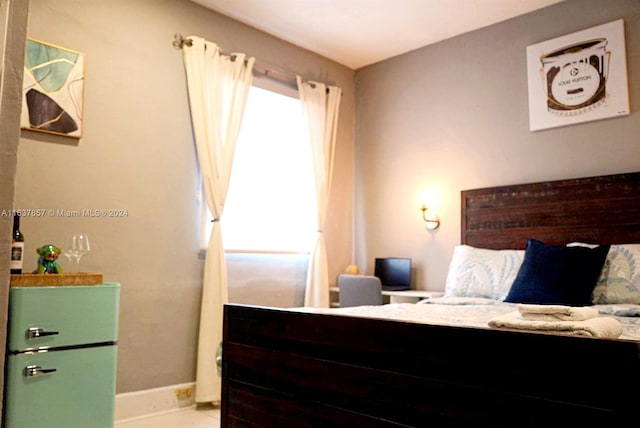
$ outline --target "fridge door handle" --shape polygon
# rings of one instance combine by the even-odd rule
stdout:
[[[50,373],[55,372],[58,370],[54,368],[50,369],[43,369],[41,366],[37,365],[29,365],[24,368],[23,373],[25,377],[33,377]]]
[[[39,327],[31,327],[26,331],[26,335],[27,339],[34,339],[47,336],[57,335],[60,333],[57,331],[52,330],[48,331]]]

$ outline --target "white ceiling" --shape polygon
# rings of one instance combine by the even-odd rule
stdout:
[[[464,33],[500,22],[559,2],[563,0],[191,0],[210,9],[355,69]]]

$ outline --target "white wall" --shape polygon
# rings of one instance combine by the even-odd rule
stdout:
[[[23,60],[24,62],[24,51],[23,47],[27,29],[28,3],[20,2],[6,2],[0,2],[0,62],[0,205],[0,209],[4,212],[0,217],[0,353],[0,363],[3,367],[5,359],[9,284],[9,269],[11,236],[13,217],[10,213],[14,203],[14,187],[17,159],[17,149],[20,132],[19,124]],[[4,371],[0,376],[0,389],[4,392]]]
[[[357,143],[356,232],[357,260],[363,270],[371,273],[373,258],[383,256],[408,256],[414,259],[415,287],[422,289],[442,290],[453,247],[460,242],[460,190],[472,188],[635,171],[640,170],[640,118],[637,107],[640,94],[640,2],[624,0],[569,0],[548,8],[402,55],[357,71],[356,138]],[[526,46],[621,18],[625,19],[628,70],[632,114],[628,116],[536,132],[529,132],[526,62]],[[441,197],[440,215],[442,224],[437,231],[427,231],[421,218],[419,193],[428,188],[437,190]]]
[[[228,254],[226,258],[229,277],[229,300],[236,303],[265,306],[286,307],[303,306],[308,262],[308,254],[241,254]]]

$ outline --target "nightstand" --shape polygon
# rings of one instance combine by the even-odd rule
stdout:
[[[444,293],[443,292],[423,290],[413,290],[391,291],[384,291],[383,289],[382,294],[384,296],[388,296],[390,303],[415,303],[421,300],[439,297],[442,297]]]

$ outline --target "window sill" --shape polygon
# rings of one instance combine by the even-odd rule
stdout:
[[[242,254],[253,255],[251,254],[260,255],[262,254],[267,255],[310,255],[310,251],[279,251],[257,250],[225,250],[225,254]],[[198,258],[203,261],[206,257],[207,249],[200,249],[198,252]]]

